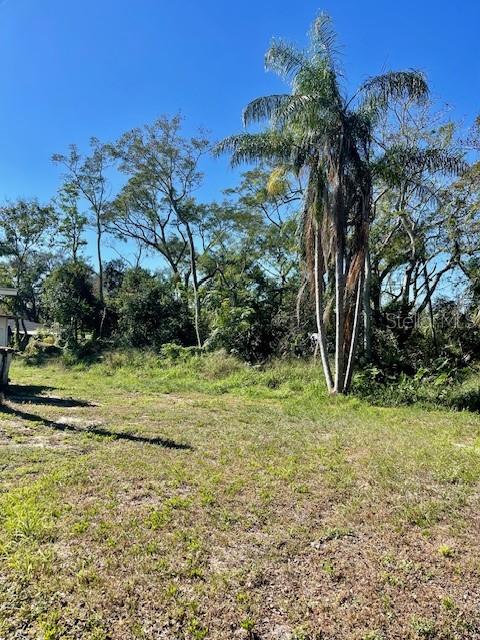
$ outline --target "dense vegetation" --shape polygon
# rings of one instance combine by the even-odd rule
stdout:
[[[321,14],[312,26],[309,49],[302,52],[278,40],[266,54],[266,65],[289,83],[291,93],[255,99],[245,110],[245,124],[267,121],[266,130],[237,135],[215,144],[200,133],[195,137],[184,136],[180,116],[164,116],[109,143],[91,139],[89,151],[81,153],[75,145],[53,156],[63,179],[51,203],[21,200],[0,207],[2,284],[18,286],[19,294],[9,309],[20,318],[43,323],[52,329],[61,348],[80,357],[113,347],[133,347],[157,350],[170,343],[209,351],[223,349],[252,364],[280,358],[319,356],[330,392],[349,391],[355,361],[363,366],[357,389],[367,389],[368,381],[389,382],[408,376],[441,382],[461,377],[461,369],[480,356],[480,240],[480,122],[465,132],[450,119],[447,111],[430,99],[426,78],[418,71],[389,72],[367,79],[353,96],[346,98],[335,50],[335,39],[329,20]],[[230,152],[233,164],[248,163],[238,185],[226,187],[217,202],[200,201],[196,194],[203,181],[202,165],[207,154]],[[86,233],[95,238],[95,270],[85,255]],[[18,319],[15,335],[16,346],[26,348],[27,333]],[[113,245],[122,257],[105,260]],[[40,341],[28,347],[32,357],[41,349]]]

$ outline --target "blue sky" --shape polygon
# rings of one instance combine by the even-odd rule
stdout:
[[[154,119],[158,114],[183,111],[188,132],[199,126],[206,127],[215,139],[240,130],[242,106],[256,96],[281,90],[279,81],[263,70],[263,55],[272,37],[280,37],[303,45],[310,22],[320,9],[332,15],[339,36],[347,84],[353,87],[365,77],[389,68],[420,68],[427,73],[434,96],[453,106],[455,116],[468,125],[480,111],[480,57],[477,43],[480,20],[480,1],[466,0],[456,3],[439,0],[337,0],[288,2],[284,0],[245,0],[240,3],[216,0],[0,0],[0,142],[0,199],[35,196],[44,202],[50,199],[59,184],[59,169],[50,163],[51,153],[64,151],[71,141],[83,148],[92,134],[108,142],[126,130]],[[208,161],[203,198],[218,198],[221,190],[236,181],[226,159]]]

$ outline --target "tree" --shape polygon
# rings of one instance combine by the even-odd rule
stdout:
[[[204,305],[209,324],[210,334],[207,342],[208,346],[224,348],[249,361],[263,361],[275,354],[280,355],[295,353],[295,339],[289,346],[285,345],[284,334],[300,336],[294,317],[285,312],[295,299],[298,283],[298,255],[296,239],[296,224],[297,204],[300,197],[299,186],[290,181],[289,176],[271,168],[263,167],[244,172],[238,187],[225,191],[231,202],[231,207],[226,213],[236,228],[215,251],[217,271],[213,280],[209,283]]]
[[[58,246],[65,250],[69,258],[75,262],[78,261],[81,248],[87,244],[83,236],[84,231],[87,224],[87,217],[79,211],[78,205],[79,197],[79,192],[77,187],[73,184],[69,183],[65,183],[61,188],[55,201],[58,213],[58,232],[60,237],[57,241]]]
[[[16,344],[21,348],[28,339],[28,335],[25,327],[24,320],[39,321],[39,294],[43,280],[52,266],[53,256],[49,250],[51,246],[50,233],[54,224],[54,215],[51,207],[40,205],[36,200],[19,200],[0,207],[0,230],[1,234],[0,247],[1,254],[4,258],[5,280],[12,286],[18,288],[18,295],[7,302],[12,313],[16,316],[15,321],[16,328],[15,337]],[[20,323],[23,327],[23,338],[20,337]]]
[[[120,344],[139,348],[152,347],[158,350],[163,343],[172,342],[189,345],[194,342],[194,330],[189,317],[188,308],[184,302],[175,292],[174,286],[169,282],[141,268],[133,268],[125,271],[119,291],[114,300],[115,307],[118,318],[117,339]]]
[[[460,245],[461,229],[465,227],[462,216],[449,205],[451,186],[450,179],[465,169],[462,152],[455,138],[455,128],[442,114],[433,112],[430,104],[413,105],[406,98],[395,103],[392,115],[387,113],[377,133],[378,144],[386,151],[374,165],[375,191],[369,257],[369,277],[366,282],[367,308],[370,312],[370,300],[373,306],[375,325],[384,326],[396,319],[393,328],[401,344],[405,343],[424,310],[428,311],[430,326],[434,344],[436,339],[433,309],[433,298],[443,278],[459,264],[461,253]],[[370,337],[366,326],[365,337]]]
[[[88,204],[91,214],[91,222],[96,234],[96,249],[99,273],[99,297],[102,309],[98,330],[101,338],[106,310],[104,295],[104,288],[102,242],[108,211],[108,182],[106,173],[111,159],[109,147],[95,138],[90,139],[90,155],[82,156],[75,145],[70,145],[68,154],[55,154],[51,157],[54,162],[63,166],[66,171],[65,180],[68,189],[82,196]]]
[[[411,100],[421,100],[427,95],[428,89],[422,74],[414,71],[390,72],[367,80],[351,98],[342,94],[339,69],[335,49],[335,37],[328,16],[321,14],[314,22],[311,30],[309,51],[303,52],[281,41],[274,42],[266,54],[265,65],[290,83],[292,93],[262,97],[251,102],[244,111],[244,124],[268,120],[269,128],[261,133],[245,133],[227,138],[217,148],[217,152],[231,151],[233,164],[255,160],[275,162],[290,168],[297,175],[306,175],[306,185],[302,228],[304,265],[315,299],[317,328],[322,363],[328,390],[332,393],[346,393],[350,386],[359,329],[372,197],[372,181],[371,160],[374,128],[380,114],[392,100],[407,94]],[[330,289],[335,294],[335,356],[333,373],[328,356],[325,323],[325,299]]]
[[[69,260],[53,270],[44,283],[42,297],[44,308],[44,316],[47,321],[60,324],[61,330],[61,338],[69,348],[77,348],[80,342],[80,338],[84,336],[86,332],[92,331],[98,326],[99,302],[94,294],[93,287],[92,268],[84,262]]]
[[[113,259],[105,264],[104,273],[105,282],[104,283],[105,292],[108,297],[115,297],[118,293],[122,285],[125,274],[127,268],[125,262],[119,259]]]
[[[292,184],[289,174],[282,169],[262,167],[250,170],[243,174],[239,186],[234,189],[228,189],[226,193],[237,198],[235,205],[237,210],[236,214],[239,238],[248,249],[249,254],[257,259],[261,267],[272,279],[277,280],[280,291],[287,286],[289,278],[296,275],[296,269],[298,261],[298,248],[296,240],[296,219],[302,192],[301,185],[297,183]]]
[[[112,155],[119,161],[120,170],[128,176],[128,181],[113,203],[110,227],[119,237],[134,239],[160,255],[179,284],[183,284],[187,292],[191,289],[193,296],[194,322],[198,345],[202,346],[201,325],[201,288],[213,275],[214,266],[206,257],[218,228],[213,231],[212,222],[215,218],[216,208],[200,204],[194,199],[194,193],[201,183],[203,176],[199,168],[199,161],[209,148],[208,140],[204,136],[185,138],[180,135],[181,117],[175,116],[170,119],[162,117],[141,129],[135,129],[123,135],[112,148]],[[209,267],[202,270],[202,264]]]

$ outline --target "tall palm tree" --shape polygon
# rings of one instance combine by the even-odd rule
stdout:
[[[258,160],[287,165],[294,173],[305,175],[306,183],[301,229],[303,263],[315,302],[318,342],[327,386],[329,393],[346,393],[351,382],[362,307],[362,297],[372,197],[372,149],[375,124],[393,100],[406,96],[415,101],[425,100],[429,90],[422,74],[417,71],[390,72],[368,79],[352,97],[346,97],[342,89],[342,76],[335,47],[336,39],[328,15],[320,14],[311,26],[309,50],[302,51],[282,41],[274,41],[265,56],[266,68],[275,72],[291,86],[291,93],[256,98],[246,108],[243,115],[244,125],[264,121],[268,123],[267,130],[257,133],[244,133],[227,138],[217,145],[217,153],[230,152],[233,165]],[[335,354],[333,369],[328,356],[325,323],[328,316],[327,291],[334,291],[335,311]]]

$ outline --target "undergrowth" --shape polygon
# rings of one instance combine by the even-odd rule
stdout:
[[[135,350],[112,350],[87,355],[67,353],[60,357],[47,357],[44,362],[54,363],[69,370],[82,371],[88,370],[101,376],[113,377],[120,387],[127,388],[137,383],[143,388],[164,393],[183,392],[193,392],[217,394],[234,392],[254,397],[313,398],[317,403],[320,398],[327,398],[321,367],[310,360],[275,360],[265,364],[251,365],[223,351],[206,353],[195,347],[186,348],[173,344],[166,344],[159,353]],[[431,363],[431,367],[419,369],[415,375],[400,374],[396,376],[389,375],[375,367],[368,367],[358,370],[354,378],[351,396],[376,406],[400,406],[417,405],[424,408],[443,408],[480,411],[480,370],[476,364],[461,369],[455,368],[447,359]],[[28,354],[23,362],[37,366],[43,364],[37,359],[33,362]]]

